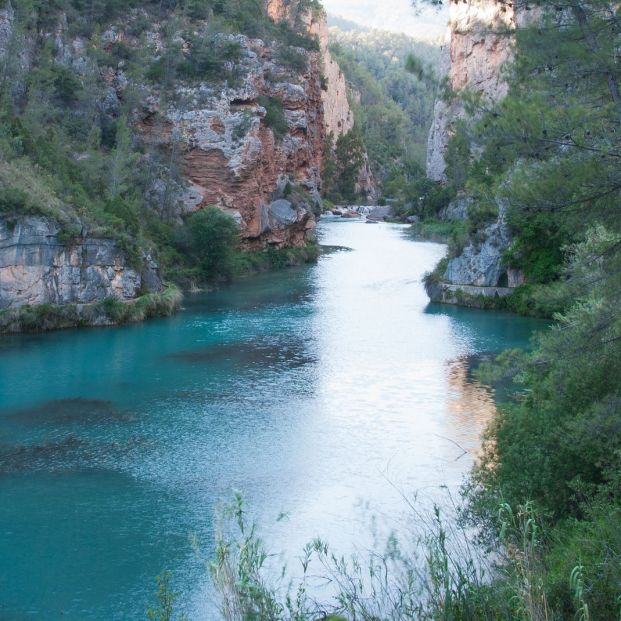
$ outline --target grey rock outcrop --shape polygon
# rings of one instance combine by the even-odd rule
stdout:
[[[475,202],[474,198],[462,193],[450,202],[449,205],[442,209],[439,214],[440,219],[451,221],[449,220],[465,221],[468,215],[468,210]]]
[[[449,259],[446,270],[442,276],[443,285],[454,290],[456,286],[464,290],[480,288],[497,288],[495,295],[507,295],[511,290],[524,282],[523,274],[506,263],[505,252],[512,242],[511,233],[507,223],[507,202],[499,198],[498,203],[498,217],[479,233],[476,239],[471,239],[462,251],[459,256]]]
[[[160,291],[162,286],[157,270],[157,266],[149,257],[145,258],[145,268],[140,271],[128,264],[125,254],[112,239],[93,237],[81,237],[71,242],[64,242],[59,225],[50,218],[29,216],[15,219],[0,218],[0,309],[18,308],[25,305],[54,304],[87,304],[101,301],[109,297],[123,301],[134,300],[143,290]]]
[[[504,206],[501,206],[498,220],[487,226],[482,235],[485,240],[478,244],[472,241],[467,245],[459,256],[450,260],[443,279],[452,284],[486,287],[498,286],[501,281],[506,280],[507,270],[502,255],[510,243],[511,238],[506,222]]]
[[[466,0],[459,2],[451,0],[449,26],[443,49],[441,73],[447,79],[449,88],[458,96],[448,101],[438,100],[435,107],[433,123],[429,134],[427,160],[427,176],[436,181],[446,181],[446,170],[445,155],[455,122],[466,116],[466,110],[458,95],[467,89],[481,95],[486,102],[496,103],[506,95],[508,88],[503,72],[504,65],[513,59],[513,37],[509,34],[515,27],[520,13],[515,3],[508,3],[497,0]]]

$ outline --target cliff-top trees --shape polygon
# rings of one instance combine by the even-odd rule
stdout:
[[[515,31],[516,59],[508,69],[509,95],[468,126],[458,138],[478,146],[463,185],[478,199],[490,195],[504,200],[514,241],[508,252],[512,266],[522,269],[544,303],[565,308],[556,326],[542,337],[525,364],[511,366],[522,391],[514,402],[505,406],[491,428],[483,465],[476,470],[477,493],[473,496],[476,508],[485,508],[494,519],[501,498],[515,508],[530,500],[551,531],[540,545],[541,581],[553,618],[572,619],[578,607],[587,606],[593,619],[616,618],[621,587],[621,531],[618,520],[607,524],[605,515],[618,516],[621,503],[621,313],[621,117],[619,105],[621,18],[619,3],[603,0],[517,1],[514,8],[532,20]],[[584,586],[580,602],[575,602],[569,578],[577,566]]]

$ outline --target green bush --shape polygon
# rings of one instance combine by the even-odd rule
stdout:
[[[109,214],[115,217],[119,222],[124,230],[133,235],[137,235],[140,229],[140,221],[135,209],[130,203],[119,196],[106,201],[104,209]]]
[[[17,188],[5,187],[0,189],[0,213],[15,215],[28,213],[31,208],[30,198],[26,192]]]
[[[309,63],[307,54],[293,47],[283,45],[279,47],[277,55],[277,61],[281,64],[298,74],[304,74],[308,71]]]
[[[68,105],[73,104],[76,100],[82,88],[82,83],[74,71],[61,65],[55,65],[52,69],[53,83],[56,95],[63,105]]]
[[[281,141],[288,132],[289,128],[283,104],[281,100],[275,97],[267,96],[260,96],[258,100],[259,105],[266,109],[264,120],[265,125],[273,130],[275,138]]]
[[[469,207],[467,217],[468,232],[471,237],[474,237],[481,233],[485,227],[498,218],[498,206],[494,199],[486,198],[477,198]]]
[[[239,241],[239,230],[236,221],[216,207],[208,207],[193,214],[187,219],[179,241],[180,246],[188,252],[200,270],[201,277],[207,281],[230,280],[234,273],[234,257]]]

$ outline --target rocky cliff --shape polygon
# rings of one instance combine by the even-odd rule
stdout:
[[[455,122],[468,117],[461,95],[467,91],[482,98],[484,103],[493,105],[506,96],[508,89],[504,71],[514,57],[514,37],[510,34],[524,22],[533,18],[517,3],[508,3],[497,0],[471,0],[460,2],[452,0],[450,6],[450,21],[443,52],[443,70],[451,97],[437,101],[428,145],[427,174],[433,180],[443,182],[447,181],[445,155]],[[523,275],[506,263],[505,252],[511,244],[511,235],[507,222],[507,201],[499,197],[496,201],[498,216],[476,235],[469,239],[458,255],[448,259],[445,269],[428,283],[428,292],[433,300],[452,303],[483,304],[482,299],[508,296],[516,286],[523,284]],[[461,194],[439,215],[448,220],[466,220],[469,209],[476,206],[474,197]]]
[[[221,35],[241,49],[241,55],[232,68],[237,84],[226,83],[217,85],[202,82],[183,86],[183,98],[170,105],[154,95],[148,99],[137,125],[145,142],[179,150],[182,154],[184,176],[190,187],[181,197],[181,212],[190,212],[207,205],[216,205],[231,215],[240,223],[244,247],[253,250],[269,245],[281,247],[301,246],[312,237],[315,224],[314,212],[320,204],[325,143],[330,134],[335,140],[353,129],[354,121],[348,100],[344,75],[329,53],[326,15],[321,9],[300,9],[297,2],[270,0],[266,5],[267,14],[276,22],[287,21],[293,29],[301,27],[319,42],[319,51],[298,48],[295,53],[302,61],[303,68],[287,66],[274,43],[239,35]],[[283,107],[286,125],[279,136],[267,122],[265,103]],[[373,181],[367,167],[362,168],[358,185],[362,192],[372,192]],[[285,188],[298,186],[302,191],[294,202],[285,192]],[[159,32],[153,32],[153,39],[160,41]],[[118,32],[112,36],[123,38],[125,34]]]
[[[261,40],[252,40],[242,35],[226,36],[240,47],[242,56],[235,69],[242,77],[238,86],[197,84],[183,86],[183,99],[169,105],[156,97],[151,97],[141,111],[137,125],[144,142],[169,150],[176,149],[181,155],[183,176],[189,187],[180,194],[178,216],[212,204],[234,216],[240,225],[245,247],[255,249],[269,245],[300,246],[310,237],[315,225],[313,209],[320,200],[324,129],[320,79],[320,59],[316,53],[299,52],[306,65],[302,75],[295,75],[278,61],[272,48]],[[287,126],[279,137],[265,122],[268,112],[264,105],[281,106]],[[301,186],[306,192],[306,199],[295,204],[284,197],[283,193],[288,184]],[[284,210],[282,200],[289,204]]]
[[[315,214],[320,207],[325,151],[330,134],[336,139],[352,130],[354,122],[344,77],[329,53],[325,13],[314,2],[266,0],[264,9],[275,23],[288,22],[290,30],[261,26],[262,37],[218,31],[225,18],[209,12],[199,19],[176,14],[176,28],[155,9],[136,8],[122,12],[88,37],[80,33],[89,28],[82,15],[50,11],[45,30],[25,24],[31,17],[25,12],[18,28],[13,8],[0,10],[0,66],[13,77],[15,110],[24,103],[24,94],[16,92],[41,61],[38,50],[47,49],[51,104],[62,113],[63,105],[79,124],[88,115],[99,119],[94,138],[126,121],[132,135],[119,156],[121,164],[102,164],[103,176],[117,175],[121,186],[132,185],[132,166],[143,175],[144,195],[137,198],[168,226],[177,227],[187,215],[207,206],[217,206],[238,221],[243,250],[299,247],[314,238]],[[43,304],[87,304],[111,298],[127,302],[146,292],[162,289],[156,263],[150,257],[157,254],[157,241],[138,234],[142,226],[125,203],[109,207],[110,195],[96,208],[75,208],[56,183],[40,193],[35,186],[37,163],[24,160],[22,165],[32,172],[13,189],[10,175],[0,175],[0,193],[9,192],[6,207],[0,195],[0,310]],[[74,162],[97,170],[93,148],[72,137],[76,146],[69,156]],[[136,253],[129,259],[120,240],[133,235],[144,259],[136,261]],[[111,234],[108,211],[131,225],[117,235]],[[361,191],[371,190],[373,180],[365,167],[358,178]],[[116,157],[106,145],[104,157]],[[80,99],[74,98],[72,90],[81,92]]]
[[[503,67],[513,58],[513,40],[508,34],[516,25],[517,20],[521,19],[520,13],[513,3],[502,2],[498,0],[451,0],[449,24],[443,50],[441,73],[446,80],[448,88],[457,95],[446,101],[441,99],[436,102],[433,122],[429,137],[427,157],[427,175],[435,181],[446,181],[444,156],[452,133],[451,127],[457,120],[466,116],[465,108],[458,95],[466,89],[482,96],[487,102],[494,103],[505,97],[508,88],[503,76]]]
[[[302,12],[302,18],[306,31],[312,36],[317,38],[320,48],[320,57],[323,115],[324,129],[326,137],[331,136],[334,143],[342,136],[347,134],[354,129],[355,122],[354,115],[349,102],[349,89],[344,75],[338,63],[333,57],[329,49],[329,36],[327,16],[324,10],[317,7]],[[268,13],[276,22],[285,21],[295,27],[294,9],[300,4],[294,0],[267,0],[267,7]],[[376,182],[370,167],[368,156],[365,154],[364,161],[357,178],[357,192],[372,200],[376,198],[377,192]]]
[[[145,257],[143,268],[137,268],[129,264],[125,252],[109,239],[80,235],[70,242],[63,238],[60,226],[51,218],[30,216],[17,219],[0,219],[0,310],[45,304],[65,305],[70,304],[91,304],[110,298],[125,301],[133,300],[145,291],[159,291],[163,288],[157,272],[157,266],[150,257]]]

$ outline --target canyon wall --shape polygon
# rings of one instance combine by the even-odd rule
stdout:
[[[59,14],[58,24],[45,33],[14,29],[15,14],[10,8],[0,10],[0,60],[9,58],[17,86],[27,83],[28,73],[35,65],[36,50],[49,43],[54,63],[84,84],[98,85],[92,89],[93,105],[114,124],[124,114],[132,131],[132,147],[140,153],[140,170],[150,171],[145,198],[146,206],[169,225],[181,224],[185,216],[207,206],[217,206],[238,221],[242,247],[247,250],[299,247],[314,239],[315,215],[321,208],[322,173],[328,136],[336,139],[354,128],[344,75],[329,53],[326,16],[323,10],[292,0],[266,0],[265,9],[274,22],[288,21],[293,29],[274,41],[214,31],[212,17],[187,22],[174,33],[159,16],[138,8],[107,25],[95,39],[87,40],[68,27],[66,16]],[[108,298],[129,301],[148,291],[162,290],[156,265],[144,251],[145,269],[133,267],[116,240],[106,237],[105,227],[83,219],[74,207],[61,201],[41,215],[0,214],[0,310],[40,304],[87,304]],[[217,63],[218,69],[174,74],[172,82],[156,72],[167,64],[167,51],[189,64],[194,45],[222,51],[226,61]],[[370,194],[375,186],[367,165],[359,174],[359,189]],[[114,56],[117,50],[144,63],[141,72],[132,71],[125,59]],[[317,38],[317,45],[298,36],[304,33]],[[67,235],[66,224],[80,231],[78,235]],[[74,153],[74,158],[89,159],[87,151]],[[0,174],[0,190],[11,181]],[[127,101],[133,101],[129,115]]]
[[[446,181],[445,153],[452,133],[452,125],[458,120],[466,116],[465,108],[458,95],[467,89],[482,96],[485,101],[495,104],[506,95],[508,88],[503,75],[503,68],[513,59],[513,39],[509,34],[520,18],[520,12],[513,3],[501,2],[497,0],[451,0],[448,30],[443,48],[441,74],[446,79],[449,90],[458,96],[447,100],[439,99],[436,103],[433,122],[429,137],[427,157],[427,175],[435,181]]]
[[[70,243],[63,239],[61,228],[52,218],[28,216],[16,219],[0,219],[0,310],[12,309],[27,305],[54,304],[58,305],[75,304],[91,304],[109,298],[115,298],[121,301],[133,300],[145,291],[160,291],[162,287],[156,264],[147,256],[141,269],[130,265],[124,252],[112,240],[90,236],[79,236]]]
[[[469,117],[460,95],[467,91],[480,96],[484,103],[493,105],[508,94],[505,71],[514,58],[514,29],[536,18],[538,11],[530,11],[516,2],[509,3],[498,0],[451,0],[449,28],[443,50],[443,71],[451,97],[437,100],[433,124],[428,138],[427,173],[432,180],[447,182],[445,157],[455,122]],[[476,235],[468,239],[458,256],[450,257],[442,274],[426,283],[428,292],[433,301],[471,305],[485,305],[485,299],[507,296],[518,286],[524,283],[524,275],[506,263],[505,252],[513,241],[507,221],[508,204],[505,198],[497,197],[498,216]],[[445,219],[466,220],[469,209],[477,200],[473,197],[462,193],[439,215]]]
[[[179,215],[210,205],[218,206],[239,222],[244,248],[255,250],[267,245],[281,247],[301,246],[312,237],[315,224],[314,212],[320,209],[325,143],[330,133],[336,139],[352,130],[354,125],[353,113],[349,105],[345,77],[329,52],[326,16],[322,10],[301,10],[296,2],[269,0],[266,4],[267,13],[275,22],[286,21],[295,29],[304,29],[319,41],[319,51],[297,48],[295,53],[304,58],[305,70],[293,69],[279,56],[278,45],[240,35],[221,35],[240,46],[243,55],[233,68],[238,84],[185,84],[174,105],[165,104],[154,95],[146,102],[137,125],[145,143],[176,149],[182,153],[184,177],[190,187],[181,197]],[[283,105],[287,126],[282,135],[277,135],[266,121],[265,101]],[[358,185],[361,192],[371,196],[374,191],[374,179],[365,165],[359,175]],[[285,188],[300,187],[301,192],[285,195]]]
[[[325,138],[331,135],[335,145],[338,138],[347,134],[354,129],[355,119],[349,101],[349,89],[344,75],[338,63],[329,51],[329,34],[326,12],[322,9],[309,9],[299,12],[300,0],[267,0],[267,12],[275,22],[286,21],[293,27],[297,27],[296,20],[301,20],[304,27],[310,35],[317,38],[320,48],[321,92]],[[365,153],[364,162],[357,176],[356,191],[371,201],[377,199],[377,184],[370,167],[368,156]]]

